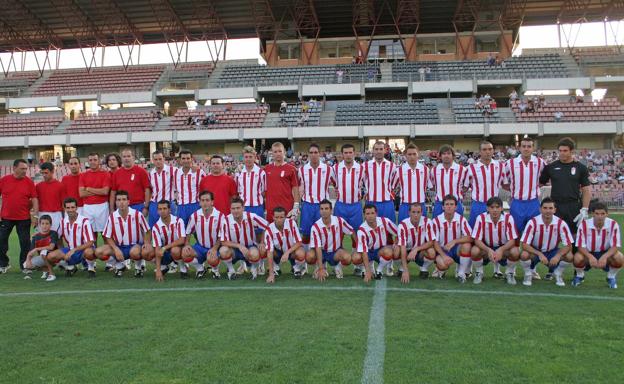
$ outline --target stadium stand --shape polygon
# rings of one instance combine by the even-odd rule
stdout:
[[[346,104],[341,104],[337,106],[336,115],[336,125],[387,125],[410,124],[435,124],[439,123],[438,110],[436,105],[418,102],[386,101],[377,101],[373,102]]]
[[[139,111],[126,110],[102,111],[95,115],[81,115],[71,122],[67,129],[67,133],[87,133],[110,132],[147,131],[153,129],[158,119],[151,110],[140,109]]]
[[[476,123],[483,123],[487,121],[492,122],[496,122],[499,120],[498,111],[495,109],[490,110],[491,115],[487,116],[483,109],[476,108],[474,103],[469,103],[465,101],[454,101],[452,104],[452,109],[455,116],[455,123],[465,123],[469,124]]]
[[[40,76],[39,72],[33,71],[20,71],[18,72],[11,72],[6,75],[2,74],[0,77],[0,97],[5,96],[20,96],[22,92],[32,85]]]
[[[195,89],[203,87],[214,70],[214,65],[211,63],[207,63],[180,63],[177,67],[169,66],[157,84],[158,89]]]
[[[581,102],[583,103],[570,102],[550,101],[548,100],[534,112],[521,112],[519,106],[521,101],[516,100],[511,107],[518,121],[525,122],[539,122],[537,121],[551,122],[556,121],[555,116],[556,111],[563,114],[561,121],[615,121],[624,119],[624,111],[619,101],[615,98],[606,98],[601,101],[593,102]]]
[[[55,70],[33,93],[34,96],[91,94],[95,93],[104,92],[114,93],[117,92],[140,91],[150,90],[161,76],[165,66],[161,65],[154,65],[150,66],[130,66],[127,70],[122,67],[94,68],[90,72],[85,69]]]
[[[288,104],[285,115],[280,115],[280,122],[282,126],[319,126],[320,122],[320,118],[321,108],[319,103],[306,103],[308,106],[308,117],[306,120],[303,113],[303,108],[302,104]]]
[[[11,114],[0,118],[0,136],[13,136],[36,135],[47,135],[52,133],[53,129],[61,123],[64,118],[63,113],[59,113],[39,112],[41,113],[19,114]]]
[[[247,104],[242,105],[220,105],[199,107],[193,110],[187,109],[179,109],[174,115],[170,125],[172,129],[213,129],[236,128],[261,128],[269,108],[265,105]],[[206,113],[213,113],[216,122],[206,125],[201,124],[201,121],[205,119]],[[200,120],[200,124],[189,124],[189,120],[195,117]]]

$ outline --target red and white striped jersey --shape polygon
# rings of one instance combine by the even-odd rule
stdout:
[[[374,230],[365,220],[361,225],[357,232],[357,252],[366,252],[379,249],[384,246],[388,245],[388,235],[397,236],[398,232],[397,227],[392,221],[384,217],[376,217],[376,227]]]
[[[214,207],[210,215],[206,216],[202,208],[196,211],[190,216],[186,229],[186,234],[187,236],[195,233],[197,241],[203,248],[212,248],[221,239],[222,235],[223,225],[225,221],[225,215],[223,214]]]
[[[174,167],[165,164],[163,169],[159,173],[155,168],[151,169],[148,175],[152,192],[151,197],[151,202],[157,202],[163,200],[172,201],[174,197]]]
[[[430,176],[430,171],[428,167],[419,162],[413,170],[407,162],[398,167],[398,181],[401,188],[401,202],[410,204],[413,203],[424,203],[426,200],[426,190],[433,188]]]
[[[356,162],[355,161],[350,169],[346,166],[344,160],[334,166],[335,183],[337,195],[337,201],[347,204],[359,203],[361,199],[361,188],[363,181],[363,166]]]
[[[321,203],[319,202],[329,197],[329,188],[330,182],[334,182],[333,168],[324,163],[320,163],[318,167],[314,169],[309,162],[298,169],[298,176],[300,188],[304,189],[301,200],[310,203]]]
[[[353,234],[353,228],[343,218],[332,215],[330,218],[331,221],[329,225],[325,225],[322,218],[315,222],[311,230],[311,248],[322,248],[323,251],[330,252],[335,252],[343,247],[343,236]]]
[[[83,216],[79,214],[73,223],[70,222],[69,217],[65,215],[61,223],[61,235],[64,239],[69,249],[74,249],[90,241],[94,241],[95,238],[93,232],[92,227],[87,217]]]
[[[421,216],[420,220],[417,226],[414,226],[409,217],[400,222],[398,227],[399,231],[398,240],[397,244],[400,246],[405,246],[408,250],[417,247],[419,247],[428,242],[435,240],[433,232],[431,220],[424,216]]]
[[[494,223],[489,213],[486,212],[479,215],[472,230],[472,237],[481,241],[491,248],[497,248],[504,245],[511,240],[516,240],[518,237],[518,232],[513,218],[510,213],[503,212],[497,223]]]
[[[174,178],[175,190],[177,194],[177,204],[182,205],[194,203],[198,203],[198,197],[200,190],[199,185],[202,179],[207,175],[202,169],[192,170],[185,174],[181,168],[176,168],[174,171]]]
[[[264,204],[264,195],[266,191],[266,175],[264,170],[255,164],[250,172],[244,166],[241,171],[236,174],[235,179],[239,196],[244,200],[244,204],[246,207],[253,206],[258,206]]]
[[[436,201],[443,201],[444,197],[449,194],[457,198],[460,203],[463,198],[463,187],[466,174],[466,168],[454,162],[447,170],[440,162],[430,173],[431,182],[436,192]]]
[[[397,182],[396,166],[385,158],[381,163],[377,163],[375,159],[364,162],[364,183],[367,193],[367,200],[373,202],[384,202],[393,200],[393,191],[398,181]]]
[[[226,216],[223,224],[221,236],[221,241],[227,241],[243,245],[247,247],[256,245],[255,229],[259,229],[265,231],[268,229],[268,222],[260,216],[250,212],[244,212],[240,223],[235,220],[232,214]]]
[[[529,244],[536,249],[544,252],[556,249],[560,242],[565,246],[573,243],[573,237],[567,224],[557,216],[554,215],[550,225],[545,225],[541,214],[529,220],[522,236],[521,242]]]
[[[585,248],[590,252],[603,252],[608,250],[613,247],[621,248],[621,240],[619,224],[614,219],[606,218],[603,227],[599,230],[595,225],[594,220],[592,217],[591,219],[583,221],[578,230],[576,241],[576,246]]]
[[[186,232],[183,220],[173,215],[170,215],[170,222],[167,226],[160,218],[152,228],[151,237],[152,235],[152,246],[157,247],[163,247],[170,244],[179,239],[186,237]]]
[[[272,251],[275,249],[282,251],[286,251],[292,247],[297,243],[302,241],[297,224],[293,219],[286,218],[282,230],[279,230],[274,222],[269,225],[268,229],[265,233],[265,244],[267,248],[267,251]]]
[[[108,218],[102,235],[108,238],[112,238],[117,245],[133,245],[142,243],[144,234],[149,231],[149,227],[145,218],[141,212],[133,209],[129,207],[128,213],[125,219],[120,215],[119,210],[114,211]]]
[[[450,242],[465,236],[471,236],[472,231],[467,220],[456,212],[450,221],[445,219],[444,212],[432,220],[432,229],[435,238],[441,246],[444,246]]]
[[[484,203],[492,197],[498,196],[504,177],[504,164],[499,162],[500,161],[493,160],[487,166],[479,160],[475,163],[468,166],[464,186],[471,189],[472,200]]]
[[[544,160],[533,155],[530,160],[526,165],[520,156],[507,160],[504,170],[505,176],[504,184],[509,184],[513,199],[520,200],[530,200],[538,198],[540,195],[539,176],[545,165]]]

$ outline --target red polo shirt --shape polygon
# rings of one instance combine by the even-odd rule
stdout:
[[[12,220],[26,220],[30,219],[31,198],[37,198],[36,189],[34,183],[30,178],[26,176],[20,179],[11,174],[0,178],[0,193],[2,197],[2,207],[0,213],[1,219]]]
[[[118,169],[113,173],[111,190],[113,191],[124,190],[128,192],[129,196],[129,204],[131,205],[143,203],[145,202],[145,189],[150,188],[149,178],[147,172],[142,168],[136,165],[135,165],[128,169],[122,167]]]
[[[108,171],[104,171],[100,169],[101,170],[96,171],[88,170],[80,174],[79,179],[79,187],[88,188],[86,187],[95,188],[100,188],[111,187],[111,175]],[[94,205],[103,203],[108,202],[108,195],[98,195],[96,196],[88,196],[83,198],[83,203],[89,205]]]
[[[62,183],[54,179],[49,182],[43,181],[36,185],[36,192],[39,199],[39,212],[58,212],[62,211],[62,204],[64,193],[64,187]]]
[[[236,183],[232,177],[224,173],[223,175],[215,176],[210,174],[203,178],[200,183],[200,192],[205,191],[209,191],[213,193],[214,197],[214,208],[226,215],[230,214],[230,202],[231,198],[238,195]]]
[[[292,188],[299,186],[298,181],[296,168],[289,164],[284,164],[280,166],[273,164],[268,164],[265,168],[267,188],[266,195],[266,208],[268,221],[272,222],[273,215],[272,210],[279,206],[283,207],[287,212],[293,208],[294,200],[292,193]]]
[[[70,197],[75,198],[78,202],[78,207],[82,207],[84,203],[82,199],[79,194],[79,184],[80,174],[76,175],[70,174],[63,177],[61,181],[64,187],[64,193],[63,195],[64,199]]]

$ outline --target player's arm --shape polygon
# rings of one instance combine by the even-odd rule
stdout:
[[[520,245],[522,249],[522,250],[526,250],[529,254],[537,255],[544,264],[548,264],[548,261],[544,254],[539,250],[533,247],[530,243],[521,241]]]
[[[115,242],[113,238],[104,236],[105,243],[110,246],[114,253],[114,257],[115,257],[117,261],[123,261],[123,255],[119,247]]]
[[[146,187],[145,189],[144,196],[144,203],[143,214],[147,216],[149,213],[149,207],[152,193],[150,187]]]
[[[539,182],[540,186],[543,186],[547,184],[551,181],[550,172],[549,173],[550,168],[548,165],[544,167],[539,177]]]
[[[474,238],[474,244],[480,249],[488,255],[490,255],[495,252],[494,251],[494,250],[485,244],[482,240],[478,238]]]
[[[597,260],[592,253],[588,251],[585,247],[581,246],[580,245],[577,249],[578,253],[582,254],[585,258],[586,257],[589,262],[591,266],[596,266],[601,262],[599,261],[605,259],[605,266],[606,264],[606,260],[611,256],[606,253],[612,250],[612,249],[617,250],[617,248],[613,247],[603,254],[603,256],[599,259],[601,260]],[[614,251],[613,254],[615,253]]]
[[[115,190],[111,190],[109,196],[109,209],[111,212],[115,210],[116,192]]]
[[[37,197],[33,197],[31,199],[32,209],[31,220],[34,227],[38,224],[39,214],[39,202]]]
[[[516,243],[516,239],[510,239],[510,240],[499,248],[499,249],[501,252],[505,252],[510,250],[516,246],[515,241]]]
[[[71,250],[72,251],[74,252],[83,251],[89,248],[93,247],[95,241],[91,240],[87,242],[86,242],[79,246]]]
[[[325,279],[325,270],[323,262],[322,247],[318,247],[314,248],[314,249],[316,256],[318,269],[317,274],[317,279],[322,283]]]
[[[407,249],[405,245],[401,245],[400,248],[400,252],[402,268],[403,273],[402,271],[401,281],[406,284],[409,283],[410,278],[409,277],[409,272],[407,260]]]
[[[91,193],[90,188],[81,186],[80,186],[79,189],[79,196],[82,197],[86,197],[93,196],[96,194],[92,192]]]
[[[590,202],[592,198],[592,193],[590,185],[586,185],[588,186],[583,186],[581,187],[582,199],[582,208],[588,209],[589,207]]]
[[[433,245],[435,250],[437,254],[444,255],[446,255],[446,249],[445,249],[448,244],[447,245],[443,247],[440,243],[440,242],[436,240]]]
[[[433,246],[434,242],[435,241],[431,240],[424,243],[420,246],[413,248],[412,252],[414,252],[414,249],[416,253],[417,253],[430,248]]]
[[[162,281],[163,279],[163,275],[161,269],[162,259],[164,255],[165,250],[166,251],[164,246],[162,247],[158,246],[154,246],[154,252],[155,270],[154,268],[155,277],[156,281]]]
[[[171,243],[162,247],[165,251],[169,250],[175,247],[182,247],[188,243],[187,238],[186,236],[182,236]]]

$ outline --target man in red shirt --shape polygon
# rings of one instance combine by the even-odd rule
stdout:
[[[28,168],[26,160],[22,159],[16,159],[13,164],[13,174],[0,178],[0,193],[2,200],[2,207],[0,211],[0,274],[6,273],[9,267],[9,259],[7,255],[9,241],[9,237],[14,227],[16,227],[20,245],[20,269],[22,269],[30,248],[30,224],[36,225],[38,218],[38,213],[39,209],[35,186],[32,180],[26,176]],[[32,217],[30,212],[31,204],[33,212]]]
[[[151,190],[148,173],[142,167],[135,165],[135,157],[132,149],[124,149],[121,154],[122,160],[122,166],[113,173],[111,183],[111,192],[109,198],[109,205],[112,213],[115,209],[115,196],[117,190],[123,190],[128,192],[129,202],[131,208],[141,212],[146,217],[149,213],[149,204],[151,197]]]
[[[64,187],[59,181],[54,178],[54,165],[49,162],[41,164],[40,172],[44,180],[36,185],[36,191],[39,201],[40,216],[49,215],[52,220],[50,229],[60,234],[60,227],[62,218],[64,194]]]
[[[273,164],[266,165],[265,170],[267,182],[266,203],[267,218],[269,222],[273,221],[273,209],[280,206],[290,212],[286,215],[296,220],[299,213],[299,208],[300,196],[298,186],[297,172],[294,166],[285,163],[285,150],[284,145],[280,142],[275,142],[272,146],[272,152]]]
[[[98,153],[90,153],[88,156],[89,169],[79,175],[79,193],[83,200],[83,215],[89,219],[95,233],[103,231],[109,214],[109,208],[108,197],[111,185],[111,174],[107,171],[101,169],[100,157]]]
[[[200,183],[200,192],[205,191],[211,191],[214,197],[214,208],[225,215],[230,214],[230,202],[233,197],[238,196],[237,187],[236,183],[231,176],[224,172],[224,161],[222,157],[218,155],[213,155],[210,160],[210,174],[203,178]]]
[[[83,200],[80,196],[79,189],[79,182],[81,167],[80,159],[77,157],[71,157],[68,164],[70,170],[70,174],[66,175],[62,178],[61,182],[64,188],[63,199],[70,197],[75,199],[78,203],[77,208],[79,214],[82,214]]]

